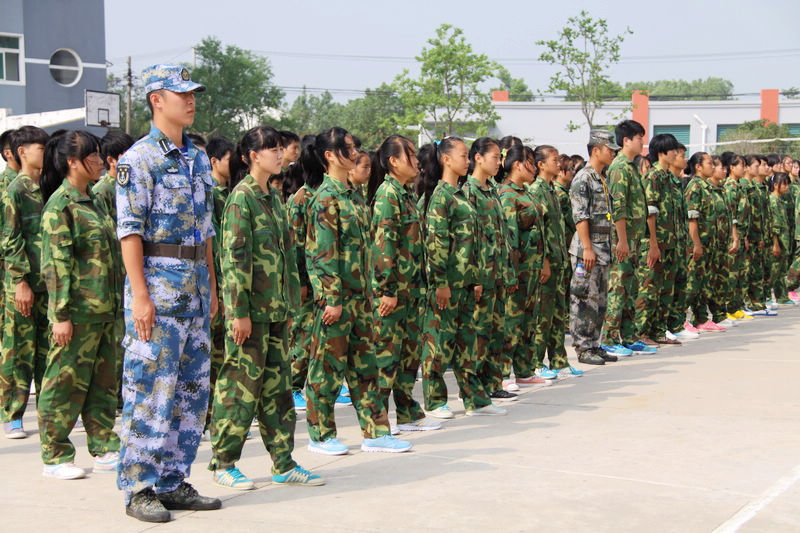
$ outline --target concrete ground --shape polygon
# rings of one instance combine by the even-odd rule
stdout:
[[[278,487],[269,482],[270,461],[258,437],[248,441],[239,467],[258,484],[255,491],[239,492],[214,485],[206,468],[210,453],[210,443],[203,442],[190,480],[202,493],[224,498],[222,511],[174,513],[174,522],[153,526],[126,517],[113,475],[91,475],[85,480],[61,481],[42,477],[37,434],[23,440],[0,440],[0,530],[6,532],[46,530],[69,531],[258,531],[682,531],[800,531],[800,350],[800,310],[783,308],[779,317],[753,319],[726,333],[709,333],[678,348],[665,348],[654,356],[638,356],[601,367],[582,367],[586,375],[524,392],[504,417],[466,417],[451,385],[451,404],[458,416],[439,431],[405,435],[415,446],[411,453],[397,455],[362,453],[353,407],[337,407],[341,440],[353,449],[350,455],[332,458],[309,453],[304,415],[299,415],[295,459],[328,479],[324,487]],[[85,434],[74,434],[78,465],[89,469],[92,461],[85,447]],[[36,429],[33,408],[25,417],[25,428]]]

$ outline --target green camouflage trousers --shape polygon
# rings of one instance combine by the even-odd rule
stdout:
[[[747,277],[746,253],[744,249],[744,245],[742,242],[736,254],[729,255],[728,272],[728,281],[729,291],[727,311],[732,314],[745,307],[744,299],[746,292],[746,288],[745,281]]]
[[[787,291],[794,291],[800,288],[800,242],[795,241],[794,251],[794,255],[787,273],[786,278]]]
[[[382,406],[378,385],[378,374],[371,339],[373,316],[369,299],[349,297],[344,300],[342,315],[337,322],[329,326],[322,323],[323,305],[317,306],[310,344],[309,361],[306,389],[307,405],[307,425],[311,440],[319,442],[336,437],[334,406],[345,378],[350,390],[350,396],[357,414],[364,438],[375,438],[389,434],[389,424],[386,410]]]
[[[272,474],[286,473],[297,465],[292,458],[296,417],[292,398],[287,347],[288,326],[286,322],[252,322],[252,334],[240,347],[233,342],[232,321],[228,320],[225,340],[226,354],[215,385],[210,429],[212,448],[212,456],[208,469],[213,470],[232,468],[240,457],[252,420],[257,419],[262,440],[273,461]]]
[[[709,268],[708,296],[707,298],[709,310],[712,320],[717,323],[727,318],[728,300],[730,294],[729,275],[728,266],[732,260],[732,255],[727,252],[727,244],[724,248],[714,250],[712,257],[712,262],[713,268]]]
[[[639,256],[638,274],[639,288],[635,305],[636,311],[636,330],[639,337],[648,337],[652,339],[658,339],[664,336],[667,326],[675,290],[675,281],[679,252],[677,248],[661,249],[661,259],[652,268],[647,265],[648,246],[643,246]]]
[[[686,307],[692,311],[692,325],[696,325],[707,322],[708,318],[707,302],[709,281],[708,269],[711,259],[710,255],[711,251],[706,248],[699,260],[695,261],[690,254],[688,265],[686,291]]]
[[[595,264],[591,271],[585,272],[582,276],[574,275],[570,287],[570,329],[572,333],[573,346],[578,354],[594,348],[600,348],[601,333],[605,319],[607,305],[609,265]],[[575,256],[570,256],[574,269],[581,260]]]
[[[476,305],[473,321],[475,325],[477,340],[477,363],[476,370],[484,390],[489,393],[501,390],[503,378],[510,374],[511,362],[509,354],[504,350],[505,316],[506,304],[509,294],[504,284],[488,290],[484,289],[480,300]]]
[[[564,317],[563,322],[565,326],[565,332],[569,329],[570,325],[570,305],[569,307],[571,281],[573,276],[574,269],[569,261],[566,266],[566,270],[563,281],[563,288],[566,300],[566,303],[564,307]],[[567,246],[569,246],[569,239],[567,242]]]
[[[757,243],[752,243],[750,251],[749,260],[750,266],[748,284],[748,296],[751,308],[755,310],[764,309],[763,303],[767,297],[764,292],[765,282],[764,284],[766,266],[764,260],[764,252],[765,248],[760,248]]]
[[[389,406],[389,398],[393,393],[398,424],[409,424],[425,417],[423,409],[413,397],[413,391],[421,361],[422,326],[423,320],[419,312],[420,305],[424,298],[404,297],[400,296],[394,312],[382,318],[378,312],[380,298],[374,298],[374,318],[375,322],[374,337],[375,355],[378,374],[378,381],[383,408],[388,412]]]
[[[635,304],[638,293],[637,271],[639,259],[638,246],[630,246],[631,254],[623,261],[614,261],[610,267],[608,277],[608,293],[606,314],[604,323],[603,344],[612,345],[620,343],[633,343],[637,340],[636,327],[636,309]],[[616,257],[616,247],[612,245],[612,257]]]
[[[301,392],[305,386],[308,370],[309,353],[311,337],[315,316],[315,306],[312,298],[307,298],[305,302],[301,305],[299,312],[293,317],[290,329],[290,343],[289,358],[291,362],[292,387],[293,391]]]
[[[533,348],[535,329],[535,318],[538,312],[538,283],[535,287],[535,294],[530,294],[528,284],[520,279],[518,290],[507,295],[505,309],[505,341],[503,351],[511,360],[513,366],[515,377],[529,377],[535,372],[535,356]],[[539,274],[537,271],[534,275],[538,281]],[[504,378],[510,375],[505,373]]]
[[[566,273],[564,266],[551,265],[551,276],[546,283],[541,285],[540,293],[541,303],[536,318],[534,342],[534,351],[537,368],[544,366],[544,358],[547,353],[551,369],[557,369],[566,368],[569,364],[564,343],[564,336],[566,325],[564,321],[565,314],[564,310],[567,306],[567,296],[564,290],[564,277]]]
[[[117,324],[113,322],[93,324],[74,324],[72,340],[63,348],[52,341],[38,402],[38,421],[41,444],[41,454],[44,464],[59,464],[74,461],[75,449],[68,437],[80,415],[86,431],[88,448],[91,455],[97,457],[109,452],[120,451],[120,441],[113,429],[116,415],[119,369],[121,365]]]
[[[37,392],[37,402],[45,369],[49,345],[49,322],[47,318],[48,293],[34,293],[34,300],[30,317],[25,317],[16,310],[13,294],[6,294],[6,308],[2,349],[0,360],[0,396],[3,405],[0,413],[4,422],[21,418],[25,411],[33,382]]]
[[[209,404],[204,431],[208,429],[211,419],[215,384],[224,360],[225,348],[225,320],[223,314],[223,302],[220,300],[217,313],[211,321],[211,346],[210,387]]]
[[[679,244],[676,250],[675,279],[673,295],[668,311],[667,330],[673,333],[676,333],[683,330],[686,319],[687,301],[688,265],[688,258],[685,245]]]
[[[477,374],[477,338],[473,321],[476,305],[473,288],[462,289],[451,289],[451,297],[445,309],[440,309],[436,302],[435,290],[430,290],[428,296],[428,306],[425,319],[423,349],[423,390],[426,410],[430,411],[447,404],[447,390],[443,375],[448,367],[452,366],[466,410],[473,410],[490,405],[491,401],[483,387]]]
[[[788,298],[788,292],[786,284],[786,273],[789,267],[789,256],[786,250],[781,249],[780,257],[776,258],[770,252],[770,281],[769,285],[774,292],[776,300],[784,298]]]

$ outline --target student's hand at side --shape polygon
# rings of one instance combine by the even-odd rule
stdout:
[[[448,305],[451,298],[451,291],[449,287],[437,288],[435,294],[436,302],[440,310],[445,309]]]
[[[23,280],[17,284],[14,297],[15,299],[15,304],[17,311],[25,317],[30,317],[32,306],[34,302],[34,295],[27,282]]]
[[[60,346],[66,346],[70,342],[73,335],[73,323],[68,319],[67,321],[59,322],[54,323],[52,327],[53,339]]]
[[[249,338],[252,332],[252,322],[249,316],[248,317],[238,318],[234,318],[233,323],[233,339],[236,345],[241,346],[245,340]]]
[[[326,306],[323,313],[322,318],[323,324],[330,326],[336,323],[341,317],[343,310],[342,304],[338,306]]]
[[[396,309],[398,302],[398,297],[382,296],[380,305],[378,310],[380,316],[385,317],[392,313]]]

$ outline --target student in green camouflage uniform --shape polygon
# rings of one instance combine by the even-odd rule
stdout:
[[[467,147],[461,139],[449,137],[421,150],[419,158],[423,193],[421,201],[425,215],[428,300],[424,329],[423,364],[423,389],[426,410],[434,417],[448,419],[454,416],[447,403],[447,390],[444,379],[445,370],[452,365],[467,415],[504,415],[506,411],[493,405],[478,376],[476,327],[474,315],[484,287],[478,284],[484,267],[478,235],[476,211],[467,198],[465,190],[457,187],[459,178],[467,174],[469,162]]]
[[[763,232],[764,224],[764,217],[760,195],[757,185],[757,179],[759,174],[761,161],[756,155],[747,155],[745,159],[745,177],[740,182],[744,181],[743,188],[750,208],[749,229],[747,236],[749,247],[747,255],[747,277],[745,284],[747,288],[745,305],[751,310],[757,312],[765,312],[763,289],[762,283],[756,281],[762,279],[764,266],[763,261],[764,236]]]
[[[726,170],[718,156],[712,157],[713,173],[709,179],[713,201],[714,215],[714,248],[712,252],[709,286],[709,300],[708,304],[712,322],[725,327],[732,327],[732,322],[727,318],[728,300],[730,294],[729,277],[729,266],[735,253],[739,246],[737,226],[734,222],[734,217],[727,200],[723,186]]]
[[[441,423],[426,418],[423,409],[412,396],[421,359],[423,317],[418,312],[424,302],[425,290],[424,271],[425,267],[424,242],[421,219],[412,185],[418,173],[418,162],[412,142],[403,136],[393,135],[383,142],[376,154],[376,172],[385,176],[374,196],[372,226],[374,233],[372,280],[374,317],[376,325],[374,329],[374,341],[381,399],[385,410],[389,409],[389,398],[393,393],[397,417],[397,429],[401,431],[423,431],[440,429]]]
[[[5,246],[4,244],[2,198],[8,185],[16,176],[19,170],[19,164],[13,153],[11,146],[12,135],[15,130],[7,130],[0,135],[0,155],[5,162],[6,166],[0,174],[0,271],[5,272],[3,258]],[[5,310],[5,293],[3,280],[0,277],[0,347],[2,341]]]
[[[690,235],[693,246],[688,268],[689,274],[687,284],[687,306],[693,312],[692,325],[702,330],[716,331],[715,327],[709,325],[708,306],[711,283],[711,275],[710,270],[716,267],[713,256],[716,245],[714,196],[711,190],[712,184],[707,181],[714,173],[711,157],[705,152],[697,152],[689,159],[688,173],[693,176],[686,188],[685,195],[687,202]]]
[[[543,206],[545,218],[545,238],[548,248],[547,256],[550,262],[551,276],[541,287],[540,300],[549,304],[541,306],[536,318],[536,330],[534,344],[537,370],[536,374],[546,379],[557,377],[557,371],[571,368],[564,345],[564,332],[566,328],[564,321],[567,298],[564,288],[564,279],[566,275],[568,258],[566,243],[564,220],[551,184],[559,172],[558,151],[550,145],[540,145],[535,149],[534,154],[538,176],[531,186],[531,191],[536,201]],[[546,352],[549,358],[549,368],[543,363]]]
[[[741,181],[744,175],[745,167],[744,157],[726,151],[722,156],[723,164],[727,169],[728,176],[724,183],[726,201],[733,217],[739,237],[739,245],[735,253],[730,255],[728,261],[728,286],[727,311],[729,319],[742,319],[744,315],[743,309],[745,305],[744,298],[745,291],[747,242],[746,237],[749,231],[750,207]]]
[[[103,170],[99,139],[84,131],[69,131],[49,141],[46,149],[41,184],[42,197],[46,203],[42,216],[42,273],[49,295],[47,313],[52,329],[51,343],[38,404],[38,417],[44,475],[61,479],[84,478],[85,472],[74,464],[75,449],[68,437],[80,415],[83,420],[90,454],[95,457],[94,473],[115,473],[119,460],[120,441],[113,429],[116,413],[120,357],[117,326],[122,305],[121,255],[113,223],[104,206],[95,198],[90,186]]]
[[[769,225],[769,192],[766,180],[771,174],[771,168],[768,164],[765,156],[758,156],[760,164],[758,174],[754,176],[754,191],[755,199],[753,203],[753,211],[760,214],[761,222],[763,246],[756,251],[759,255],[761,270],[755,272],[751,281],[759,286],[761,298],[760,303],[768,309],[766,304],[772,300],[772,291],[769,285],[770,273],[770,266],[772,262],[771,246],[768,241]]]
[[[678,255],[676,266],[675,281],[672,301],[667,321],[667,338],[672,334],[676,340],[681,340],[698,338],[700,334],[686,330],[686,293],[685,289],[688,279],[688,259],[691,252],[691,241],[688,225],[688,209],[681,178],[687,166],[686,149],[685,145],[679,144],[676,156],[671,167],[672,181],[671,193],[674,197],[674,202],[678,207],[679,212],[678,219],[680,223],[677,235],[677,243],[676,247]]]
[[[299,284],[291,236],[281,201],[267,180],[280,172],[283,153],[280,134],[269,126],[260,126],[248,130],[237,147],[230,170],[240,180],[227,200],[222,223],[222,265],[224,302],[227,309],[225,357],[215,387],[211,423],[212,456],[209,466],[216,484],[242,490],[253,489],[255,485],[236,468],[252,420],[257,417],[262,440],[272,459],[273,482],[321,486],[323,479],[298,466],[292,457],[296,416],[292,401],[287,342],[289,313],[298,301]]]
[[[575,174],[574,168],[575,164],[570,156],[562,153],[559,157],[559,174],[552,183],[555,194],[560,207],[565,226],[565,241],[569,243],[576,231],[576,227],[573,217],[571,204],[569,195],[570,185]],[[567,272],[564,277],[564,291],[569,301],[570,282],[572,278],[573,272],[571,261],[567,261]],[[570,317],[570,312],[568,304],[565,310],[565,321],[566,327],[565,332],[569,333]]]
[[[330,455],[347,454],[348,448],[336,439],[334,405],[345,377],[363,434],[362,450],[400,452],[410,450],[411,444],[391,437],[387,415],[380,398],[377,367],[371,339],[373,317],[370,298],[370,278],[367,268],[369,222],[362,197],[347,181],[348,171],[354,166],[356,150],[352,137],[342,128],[334,127],[318,135],[300,156],[305,172],[326,175],[308,210],[309,218],[306,246],[306,263],[317,309],[313,326],[306,391],[310,451]]]
[[[515,394],[502,390],[502,379],[510,373],[511,359],[504,350],[505,324],[505,308],[508,296],[517,289],[516,275],[509,263],[507,227],[500,199],[491,179],[497,174],[501,159],[500,149],[496,141],[487,137],[482,137],[474,141],[470,149],[470,172],[462,188],[477,213],[480,262],[485,267],[479,274],[479,284],[484,288],[477,304],[474,319],[477,335],[477,372],[483,386],[491,398],[510,400],[517,398]]]
[[[789,192],[790,179],[787,173],[779,172],[774,175],[770,185],[771,191],[769,198],[769,230],[767,242],[770,246],[770,252],[772,256],[772,261],[770,267],[770,286],[776,289],[776,300],[778,295],[777,291],[782,288],[785,290],[785,273],[788,268],[790,253],[792,249],[793,237],[786,207],[786,202],[781,198]]]
[[[677,265],[682,259],[678,246],[678,233],[683,222],[681,208],[676,200],[671,169],[679,148],[677,140],[670,133],[653,136],[649,144],[649,157],[653,165],[643,180],[648,212],[647,224],[648,230],[646,239],[642,239],[638,268],[639,289],[636,301],[636,330],[642,342],[650,346],[656,344],[677,344],[680,342],[666,338],[667,323],[675,291],[675,277],[678,269]]]
[[[795,205],[795,217],[794,232],[793,236],[794,240],[794,251],[790,266],[786,275],[787,291],[791,294],[800,288],[800,219],[800,196],[798,196]]]
[[[508,295],[505,308],[505,344],[503,350],[511,359],[515,377],[515,384],[532,384],[534,379],[544,381],[535,376],[536,362],[533,346],[535,329],[535,322],[539,307],[539,287],[550,278],[549,261],[546,256],[546,245],[544,237],[544,211],[527,186],[534,180],[533,161],[533,150],[522,146],[512,146],[507,152],[503,160],[503,167],[508,179],[498,190],[508,227],[511,263],[517,276],[517,290]]]
[[[221,269],[222,252],[221,248],[222,234],[222,220],[226,202],[230,191],[228,185],[231,177],[230,170],[230,159],[235,148],[233,144],[229,139],[222,137],[212,137],[208,142],[206,150],[211,166],[211,175],[214,181],[214,185],[212,190],[214,206],[212,217],[212,223],[215,233],[212,243],[212,252],[214,260],[215,275],[217,282],[218,311],[211,320],[211,356],[209,409],[207,415],[206,430],[211,417],[215,384],[224,360],[225,350],[225,309],[222,289],[224,281]]]
[[[12,431],[20,438],[25,436],[21,421],[27,405],[32,381],[39,392],[49,347],[47,311],[47,291],[40,274],[41,240],[41,215],[43,204],[39,181],[47,135],[43,130],[30,126],[24,126],[15,132],[15,144],[21,164],[20,172],[8,186],[3,197],[3,209],[5,309],[2,354],[0,361],[0,397],[3,406],[0,411],[7,435]]]
[[[635,325],[635,303],[638,291],[637,272],[641,241],[645,236],[647,225],[647,206],[642,178],[634,159],[642,150],[645,131],[639,122],[626,120],[616,126],[616,141],[622,148],[610,165],[607,172],[609,191],[612,197],[612,217],[616,230],[612,236],[612,253],[616,259],[610,266],[608,282],[608,300],[603,330],[604,334],[602,344],[611,346],[621,344],[634,344],[637,340]]]

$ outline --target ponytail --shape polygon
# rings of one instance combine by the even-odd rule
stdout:
[[[100,152],[100,140],[89,132],[81,130],[64,131],[57,135],[53,135],[47,143],[45,147],[42,172],[40,180],[40,188],[45,205],[56,190],[60,187],[69,171],[68,159],[78,159],[86,169],[85,159],[91,155]]]

